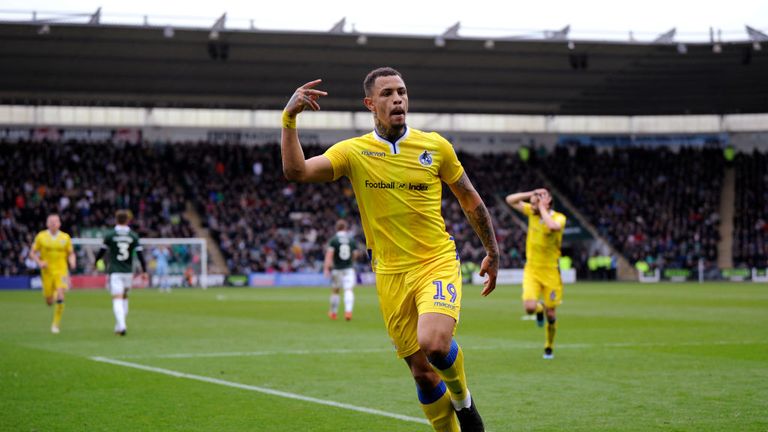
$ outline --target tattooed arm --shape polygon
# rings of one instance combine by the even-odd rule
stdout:
[[[479,274],[488,277],[484,283],[484,288],[480,295],[486,296],[492,292],[495,288],[499,264],[499,253],[492,222],[490,215],[484,203],[470,181],[465,172],[458,181],[449,186],[458,200],[467,219],[480,239],[486,251],[486,256],[482,262]]]
[[[333,169],[330,161],[324,156],[316,156],[306,161],[299,139],[298,132],[296,128],[296,117],[306,108],[316,111],[321,108],[317,102],[319,97],[328,95],[325,91],[318,90],[313,88],[321,82],[321,80],[314,80],[298,88],[291,97],[283,111],[282,123],[281,146],[282,160],[284,175],[288,180],[302,182],[327,182],[333,180]]]

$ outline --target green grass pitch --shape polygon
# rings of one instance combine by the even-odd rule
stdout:
[[[49,333],[51,313],[38,292],[0,291],[0,431],[427,431],[408,369],[394,354],[384,328],[373,287],[357,287],[354,320],[332,322],[326,317],[328,290],[315,288],[264,289],[222,288],[203,290],[178,289],[168,295],[151,289],[132,292],[127,337],[114,336],[110,297],[106,291],[70,291],[59,336]],[[565,301],[558,312],[559,320],[554,361],[541,359],[544,335],[533,321],[523,320],[518,286],[501,286],[488,298],[479,297],[479,287],[465,286],[462,317],[456,340],[464,347],[470,388],[490,431],[768,431],[768,285],[747,283],[663,284],[580,283],[566,287]]]

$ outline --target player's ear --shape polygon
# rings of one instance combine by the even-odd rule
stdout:
[[[375,106],[374,106],[372,98],[368,97],[363,98],[363,102],[367,109],[372,112],[375,112]]]

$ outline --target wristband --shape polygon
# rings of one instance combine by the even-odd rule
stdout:
[[[282,113],[282,127],[288,129],[296,129],[296,118],[295,116],[291,117],[288,112],[284,110]]]

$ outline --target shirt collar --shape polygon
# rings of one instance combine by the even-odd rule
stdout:
[[[410,130],[406,125],[403,135],[394,142],[392,142],[385,138],[379,135],[375,128],[373,131],[374,137],[379,141],[389,145],[392,151],[392,154],[396,154],[400,153],[399,144],[408,137]]]

